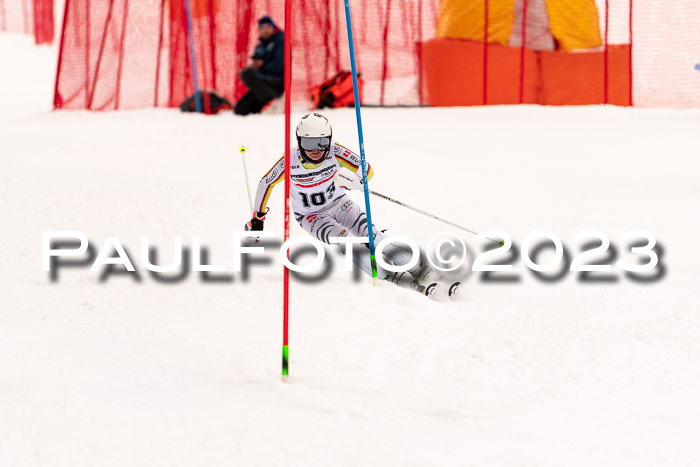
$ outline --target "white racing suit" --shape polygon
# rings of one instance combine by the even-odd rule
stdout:
[[[342,166],[361,176],[361,157],[332,140],[328,156],[317,164],[302,163],[300,151],[296,146],[291,152],[291,192],[292,207],[296,219],[304,230],[322,242],[329,245],[331,237],[368,237],[368,221],[365,212],[346,194],[344,189],[336,187],[333,180],[334,175]],[[254,207],[259,212],[266,212],[266,205],[273,187],[284,180],[284,158],[281,158],[261,180],[257,190]],[[412,252],[409,247],[401,244],[389,243],[383,250],[383,258],[386,263],[402,265],[406,264],[412,259]],[[365,272],[371,275],[369,250],[362,245],[353,245],[353,262]],[[378,278],[390,280],[404,287],[406,280],[414,278],[401,273],[393,273],[378,267]],[[422,260],[408,272],[413,276],[417,276],[423,267]],[[374,241],[378,244],[385,236],[373,226]],[[369,163],[366,170],[368,180],[374,175]],[[345,246],[341,245],[341,251],[345,252]]]

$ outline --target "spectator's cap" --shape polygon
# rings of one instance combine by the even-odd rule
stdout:
[[[258,25],[259,29],[263,24],[268,24],[277,29],[276,25],[270,16],[266,15],[261,17],[258,21]]]

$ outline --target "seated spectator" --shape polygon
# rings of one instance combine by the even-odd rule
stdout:
[[[247,115],[251,113],[259,113],[267,103],[282,95],[284,88],[284,34],[275,24],[269,16],[263,16],[258,20],[259,30],[259,43],[255,48],[252,58],[252,65],[243,69],[239,75],[248,89],[247,93],[239,100],[235,107],[234,112],[240,115]]]

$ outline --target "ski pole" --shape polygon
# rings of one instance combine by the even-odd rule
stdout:
[[[247,193],[251,214],[254,210],[251,195],[250,187],[245,159],[246,149],[244,146],[241,146],[239,150],[242,156],[243,165],[246,185]]]
[[[479,233],[475,231],[459,225],[447,220],[441,218],[433,214],[427,212],[408,205],[400,201],[394,199],[390,197],[377,192],[373,190],[368,191],[373,195],[394,203],[401,206],[432,218],[475,235],[479,235]],[[503,242],[494,239],[489,237],[485,237],[493,242],[503,247]]]

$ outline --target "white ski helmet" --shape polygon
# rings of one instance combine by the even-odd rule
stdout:
[[[317,163],[329,156],[332,134],[332,128],[328,119],[320,113],[311,113],[303,116],[300,120],[296,128],[296,133],[298,145],[302,157],[306,162]],[[306,151],[311,151],[315,149],[319,149],[324,151],[322,158],[317,162],[307,156]]]

